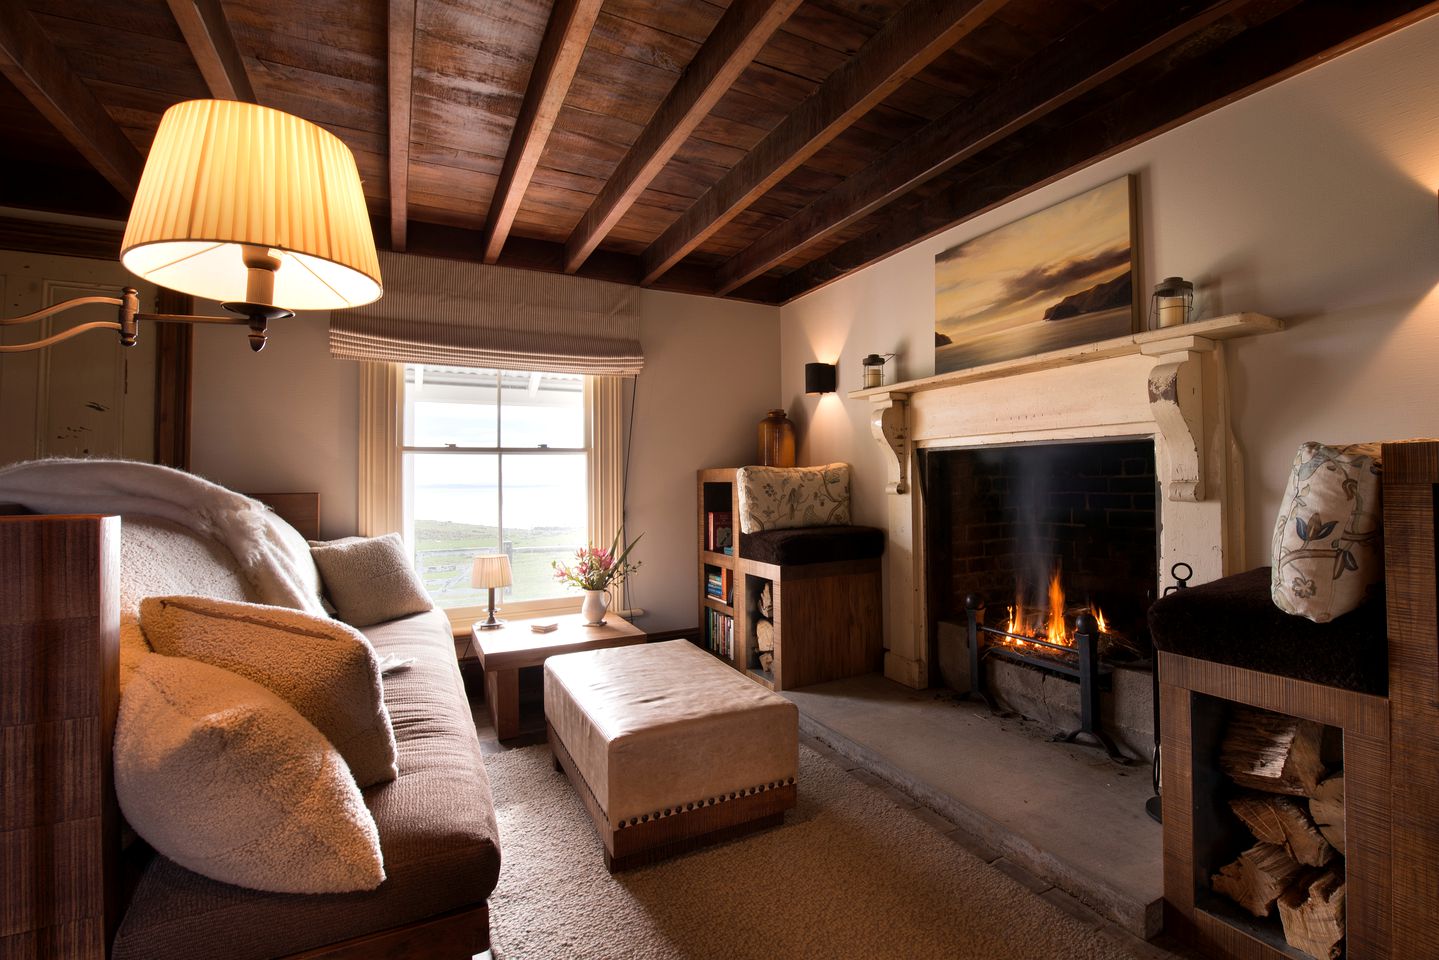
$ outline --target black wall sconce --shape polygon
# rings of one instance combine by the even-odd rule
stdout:
[[[813,362],[805,364],[805,392],[810,395],[830,393],[835,392],[837,380],[836,365],[822,362]]]

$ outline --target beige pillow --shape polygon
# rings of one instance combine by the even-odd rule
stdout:
[[[1383,580],[1382,521],[1382,467],[1380,443],[1358,444],[1338,447],[1309,442],[1299,448],[1276,523],[1272,548],[1272,600],[1282,610],[1323,624],[1358,607],[1373,586]]]
[[[385,877],[377,827],[341,756],[318,730],[275,694],[235,674],[197,661],[149,654],[142,658],[120,703],[114,749],[115,785],[120,807],[132,827],[159,852],[192,871],[223,882],[279,893],[335,893],[376,889]]]
[[[747,534],[768,530],[850,524],[850,467],[843,463],[832,463],[823,466],[794,468],[749,466],[738,469],[739,500],[741,532]]]
[[[311,552],[322,578],[326,592],[341,619],[357,627],[367,626],[432,609],[433,603],[416,573],[399,534],[388,534],[375,538],[354,537],[328,542],[311,542]]]
[[[360,788],[392,780],[397,776],[395,739],[383,698],[381,675],[375,652],[366,639],[350,626],[293,609],[200,597],[152,597],[141,602],[140,624],[150,645],[158,653],[201,661],[227,670],[260,684],[282,698],[325,735],[345,760]]]

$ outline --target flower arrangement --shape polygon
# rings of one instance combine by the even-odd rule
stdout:
[[[637,572],[641,565],[639,561],[628,561],[629,554],[642,538],[643,533],[617,554],[620,543],[620,534],[618,531],[609,550],[602,550],[592,545],[578,550],[572,563],[552,562],[555,578],[565,585],[588,591],[604,590],[613,585],[618,585]]]

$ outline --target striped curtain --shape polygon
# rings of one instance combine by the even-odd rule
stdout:
[[[333,357],[353,360],[425,363],[614,376],[638,375],[644,363],[639,340],[638,288],[601,281],[447,260],[382,252],[379,257],[385,292],[381,299],[364,307],[332,311],[330,319],[330,344]]]

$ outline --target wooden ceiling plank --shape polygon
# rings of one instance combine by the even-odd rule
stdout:
[[[171,12],[213,97],[254,103],[258,102],[247,69],[227,20],[218,0],[167,0]]]
[[[766,233],[717,271],[717,294],[725,295],[814,244],[1137,65],[1196,34],[1254,0],[1200,0],[1172,5],[1154,5],[1151,0],[1124,0],[1032,57],[990,91],[953,109],[808,204],[780,228]]]
[[[390,223],[390,245],[395,252],[405,252],[408,239],[408,196],[414,72],[414,54],[416,38],[416,0],[390,0],[388,10],[387,94],[388,98],[388,158]]]
[[[82,80],[69,70],[62,54],[50,41],[30,14],[19,3],[0,3],[0,71],[78,151],[100,173],[126,198],[133,196],[144,167],[140,153]]]
[[[876,33],[851,60],[840,67],[808,98],[658,238],[644,254],[642,283],[652,283],[752,202],[929,63],[983,23],[1004,5],[1005,0],[911,0]]]
[[[593,202],[566,243],[564,271],[574,273],[616,225],[756,56],[764,45],[803,0],[736,0],[728,9]]]
[[[1058,132],[1050,131],[1043,140],[974,172],[928,185],[944,189],[865,221],[862,235],[781,278],[782,300],[787,302],[1165,132],[1438,12],[1439,3],[1408,0],[1376,0],[1365,4],[1299,4],[1296,8],[1165,74],[1160,81],[1144,85],[1094,111],[1073,118]],[[761,277],[735,292],[742,298],[762,289],[770,296],[776,278]]]
[[[578,67],[601,6],[601,0],[557,0],[546,28],[490,207],[483,239],[483,260],[487,263],[497,263],[515,217]]]

